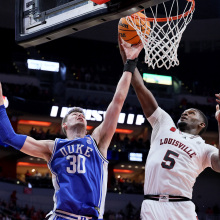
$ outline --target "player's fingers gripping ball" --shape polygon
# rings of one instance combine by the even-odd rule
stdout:
[[[118,25],[118,32],[121,38],[125,41],[131,44],[137,44],[141,42],[140,38],[136,31],[129,23],[130,21],[131,25],[133,22],[143,34],[144,33],[145,36],[148,36],[150,32],[150,22],[146,20],[145,21],[146,17],[143,13],[139,12],[134,14],[138,15],[138,17],[131,18],[130,16],[129,21],[129,22],[127,21],[125,17],[121,18]]]

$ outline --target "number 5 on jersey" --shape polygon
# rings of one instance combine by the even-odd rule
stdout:
[[[176,163],[174,158],[171,156],[178,157],[179,157],[179,153],[178,155],[177,153],[170,150],[168,150],[165,155],[163,160],[164,160],[161,164],[162,167],[166,169],[172,169],[174,167],[175,163]]]

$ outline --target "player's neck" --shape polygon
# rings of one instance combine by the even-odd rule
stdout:
[[[67,138],[70,140],[72,140],[76,138],[83,138],[86,134],[85,129],[83,128],[79,128],[79,127],[77,128],[72,128],[72,129],[67,131]]]
[[[180,131],[188,134],[194,135],[198,135],[198,133],[197,129],[190,129],[184,128],[186,129],[182,128],[181,127]]]

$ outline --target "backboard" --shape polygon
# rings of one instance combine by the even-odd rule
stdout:
[[[25,48],[45,43],[65,36],[70,35],[93,26],[113,20],[119,19],[125,16],[130,15],[143,9],[151,6],[156,5],[169,0],[92,0],[52,0],[48,1],[42,0],[16,0],[16,12],[15,19],[16,17],[15,28],[15,39],[17,43]]]

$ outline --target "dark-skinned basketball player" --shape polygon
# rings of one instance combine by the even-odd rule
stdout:
[[[104,210],[107,187],[107,172],[108,162],[106,158],[109,145],[116,128],[119,116],[130,86],[131,78],[136,66],[138,56],[143,47],[141,44],[131,47],[130,45],[123,44],[123,48],[125,49],[128,59],[124,66],[123,73],[119,81],[113,98],[108,107],[103,121],[99,126],[95,128],[91,135],[86,135],[86,128],[87,122],[82,108],[76,107],[70,110],[63,120],[61,125],[67,137],[66,139],[46,140],[36,140],[30,136],[16,134],[13,129],[8,118],[4,105],[1,84],[0,85],[0,137],[1,141],[29,155],[42,158],[46,160],[51,171],[53,184],[55,190],[54,199],[54,208],[49,218],[51,220],[62,220],[71,219],[92,220],[103,219]]]
[[[198,219],[195,209],[195,204],[191,201],[192,195],[192,189],[197,177],[207,167],[211,167],[215,172],[220,172],[220,157],[219,150],[215,147],[207,144],[200,136],[206,129],[208,124],[206,116],[198,109],[192,108],[185,110],[182,114],[176,126],[171,117],[163,110],[158,106],[157,102],[152,94],[145,86],[142,78],[137,68],[132,78],[132,84],[147,119],[153,128],[151,138],[151,145],[145,167],[144,199],[141,210],[141,219],[146,220],[194,220]],[[216,114],[216,119],[218,123],[218,128],[220,132],[220,112],[219,108],[220,100],[220,94],[216,94],[217,99]],[[126,57],[121,46],[120,51],[124,62]]]

